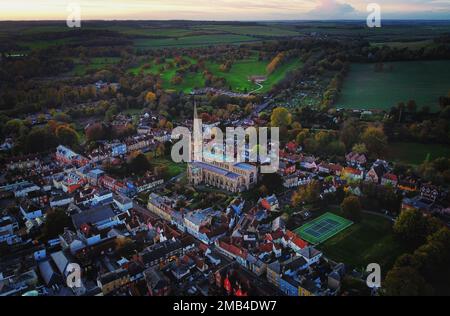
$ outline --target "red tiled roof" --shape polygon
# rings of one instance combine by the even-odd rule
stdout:
[[[344,169],[344,172],[347,173],[357,175],[361,175],[362,171],[352,168],[348,167]]]
[[[384,175],[383,178],[393,181],[398,181],[398,177],[395,175],[391,173],[388,173]]]
[[[266,253],[267,252],[271,252],[273,249],[273,244],[271,243],[267,243],[265,244],[261,244],[259,247],[259,251]]]
[[[308,243],[300,238],[294,233],[290,231],[287,231],[285,235],[285,237],[286,239],[291,241],[297,246],[302,249],[308,246]]]

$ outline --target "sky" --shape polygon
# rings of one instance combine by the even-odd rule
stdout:
[[[379,3],[382,18],[389,19],[441,19],[450,20],[450,0],[0,0],[0,20],[66,20],[69,14],[67,6],[71,3],[78,3],[81,9],[81,18],[85,20],[99,19],[112,20],[162,20],[175,19],[198,20],[298,20],[321,19],[365,19],[368,15],[366,6],[370,3]]]

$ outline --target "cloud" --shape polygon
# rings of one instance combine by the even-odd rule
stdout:
[[[357,16],[359,12],[351,5],[346,3],[340,2],[336,0],[319,0],[317,5],[314,9],[309,12],[312,18],[337,19],[342,19],[349,18]]]

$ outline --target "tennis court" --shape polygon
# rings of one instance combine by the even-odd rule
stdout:
[[[341,232],[351,226],[354,223],[332,213],[326,213],[320,217],[304,225],[294,232],[304,240],[312,244],[316,245],[322,243],[327,240]]]

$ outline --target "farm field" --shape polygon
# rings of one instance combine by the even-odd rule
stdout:
[[[96,57],[90,59],[88,64],[84,64],[78,59],[75,60],[75,65],[74,69],[70,72],[71,75],[80,76],[85,75],[88,71],[93,70],[97,71],[102,70],[108,67],[109,66],[116,64],[120,61],[120,58],[116,57]]]
[[[216,76],[225,78],[229,87],[235,92],[250,92],[259,88],[259,86],[249,81],[248,78],[253,75],[258,75],[267,76],[266,70],[267,65],[267,61],[259,61],[256,55],[246,59],[236,61],[233,65],[229,72],[221,72],[219,63],[209,62],[206,63],[207,68]],[[171,79],[176,75],[177,69],[173,66],[169,66],[173,61],[173,59],[167,59],[165,64],[159,65],[150,62],[134,68],[130,69],[130,73],[137,74],[142,71],[145,75],[147,73],[156,74],[160,73],[164,83],[164,88],[180,91],[187,93],[191,92],[195,88],[199,88],[204,87],[204,80],[201,73],[187,73],[182,83],[178,85],[171,84]],[[272,74],[268,75],[266,81],[262,83],[262,89],[258,90],[258,93],[264,93],[270,90],[272,86],[282,80],[288,72],[300,67],[302,64],[300,60],[290,60],[283,64],[277,69]],[[189,63],[196,63],[196,60],[188,59]]]
[[[147,49],[169,47],[184,47],[207,46],[219,44],[234,44],[248,42],[252,42],[259,41],[259,39],[250,36],[229,34],[221,34],[219,35],[202,35],[190,36],[178,37],[155,39],[142,39],[142,38],[134,40],[134,44],[136,48],[141,49]]]
[[[382,268],[382,273],[386,273],[394,263],[398,256],[408,251],[395,239],[392,228],[393,223],[389,220],[380,216],[363,213],[361,222],[355,224],[336,236],[330,239],[320,246],[320,249],[326,253],[329,258],[338,262],[344,262],[357,270],[365,269],[369,263],[379,263]]]
[[[374,64],[352,64],[348,75],[344,82],[341,94],[336,106],[338,107],[354,109],[382,109],[387,110],[401,102],[406,102],[409,100],[415,100],[419,108],[425,106],[430,106],[431,110],[436,110],[438,107],[438,100],[440,96],[447,95],[450,88],[450,61],[408,61],[404,62],[384,63],[384,71],[375,73]]]
[[[426,160],[428,155],[431,160],[442,157],[450,158],[450,149],[447,145],[433,144],[427,144],[413,143],[401,142],[399,143],[393,143],[389,144],[388,151],[388,156],[390,160],[407,164],[418,165],[422,163]]]

